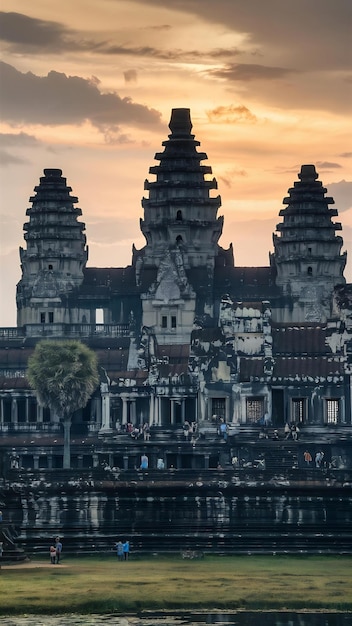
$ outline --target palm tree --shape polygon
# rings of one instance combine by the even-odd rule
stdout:
[[[32,355],[28,361],[27,377],[31,386],[36,392],[40,403],[54,411],[63,423],[64,429],[64,450],[63,465],[65,469],[70,468],[70,431],[72,414],[77,410],[85,407],[89,399],[99,383],[97,360],[95,353],[78,340],[43,340],[38,342]]]

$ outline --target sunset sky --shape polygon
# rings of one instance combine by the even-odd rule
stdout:
[[[266,265],[283,199],[295,180],[302,164],[315,164],[321,180],[335,200],[343,228],[344,248],[349,255],[346,279],[352,283],[352,0],[139,0],[1,0],[0,31],[2,53],[0,87],[1,139],[0,326],[16,326],[15,287],[20,277],[19,246],[24,246],[23,229],[28,201],[45,168],[60,168],[78,198],[89,246],[89,266],[124,266],[130,264],[132,244],[139,248],[146,243],[139,229],[144,179],[155,179],[147,172],[167,135],[171,108],[190,107],[194,133],[217,179],[225,223],[220,244],[224,247],[233,242],[236,265]]]

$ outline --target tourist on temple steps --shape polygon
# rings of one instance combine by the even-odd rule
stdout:
[[[220,434],[224,441],[227,442],[228,434],[228,427],[225,421],[223,419],[222,421],[219,428]]]
[[[186,420],[183,425],[183,431],[185,439],[185,441],[188,441],[189,437],[190,423]]]
[[[150,428],[148,422],[145,422],[143,426],[143,435],[144,441],[149,441],[150,439]]]
[[[294,423],[292,423],[291,427],[291,431],[292,439],[296,441],[297,441],[299,432],[299,430],[298,426]]]
[[[306,462],[307,466],[310,466],[310,464],[312,461],[312,457],[309,451],[306,450],[304,453],[304,461]]]
[[[141,457],[140,469],[144,470],[148,469],[149,461],[148,457],[144,452],[143,455]]]

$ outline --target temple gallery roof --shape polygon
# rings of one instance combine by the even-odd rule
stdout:
[[[335,383],[343,380],[344,372],[344,365],[341,359],[328,357],[288,356],[273,358],[273,371],[270,377],[272,382],[279,381],[288,381],[297,382],[304,381],[309,382],[326,380]],[[244,357],[240,359],[240,382],[263,379],[266,377],[264,369],[265,363],[265,358],[248,358]]]

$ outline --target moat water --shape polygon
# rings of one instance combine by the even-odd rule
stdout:
[[[115,616],[110,614],[102,615],[78,615],[44,616],[32,615],[8,617],[0,617],[0,626],[352,626],[352,613],[318,612],[285,612],[265,611],[249,612],[245,611],[235,612],[181,612],[171,614],[153,613],[136,616]]]

